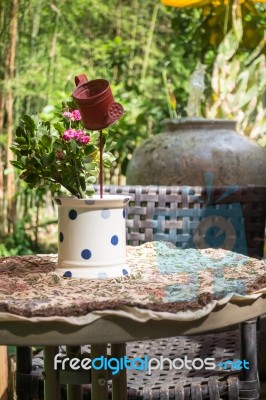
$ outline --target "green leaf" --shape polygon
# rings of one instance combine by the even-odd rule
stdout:
[[[25,138],[23,137],[16,137],[15,142],[19,144],[26,144],[27,142]]]
[[[62,124],[58,122],[54,124],[53,123],[53,127],[61,134],[65,131],[65,129],[63,125],[64,124]]]
[[[110,167],[110,165],[113,164],[111,163],[117,159],[110,153],[104,153],[103,156],[103,165],[107,167]]]
[[[20,126],[18,126],[16,130],[16,136],[19,137],[26,135],[25,134],[25,133],[24,129]]]
[[[92,131],[90,135],[90,139],[92,139],[89,141],[93,142],[98,143],[99,139],[99,132],[97,131]]]
[[[41,164],[41,159],[39,157],[35,156],[33,156],[33,158],[36,163],[37,164]]]
[[[24,168],[20,162],[18,161],[10,161],[11,164],[17,168],[21,170],[25,169]]]
[[[43,165],[46,167],[49,163],[48,158],[46,155],[44,155],[41,160]]]
[[[86,189],[86,184],[84,175],[80,175],[79,179],[82,190],[85,191]]]
[[[23,117],[23,121],[25,125],[26,129],[27,127],[28,129],[32,134],[33,135],[36,129],[36,125],[32,117],[28,115],[25,114]]]
[[[39,139],[36,137],[34,137],[30,139],[30,145],[34,147],[34,146],[38,144]]]
[[[52,140],[49,136],[45,134],[46,135],[43,135],[41,140],[44,146],[48,148],[51,146]]]
[[[20,154],[20,149],[17,147],[13,145],[14,146],[10,146],[11,151],[15,154],[17,155]]]
[[[54,162],[55,158],[55,152],[54,151],[48,154],[48,162],[52,164]]]
[[[71,140],[70,142],[71,150],[75,155],[77,151],[77,145],[75,140]]]
[[[23,179],[29,184],[33,187],[37,184],[39,180],[39,176],[37,174],[33,173],[31,173],[27,174],[24,178],[24,176],[21,178]],[[21,175],[21,176],[24,175],[24,173]]]
[[[258,89],[256,85],[251,86],[253,87],[248,88],[250,89],[245,93],[244,92],[242,98],[238,104],[238,109],[240,109],[255,98],[257,97],[257,91]]]
[[[87,182],[93,184],[96,182],[97,178],[95,176],[91,176],[87,178]]]
[[[86,195],[90,197],[95,193],[95,191],[92,185],[87,185],[86,190]]]
[[[53,148],[55,151],[62,150],[63,150],[64,146],[64,143],[60,142],[62,141],[56,140],[53,144]]]
[[[88,145],[84,148],[84,152],[85,156],[88,156],[94,153],[97,149],[94,145]]]
[[[23,166],[24,165],[25,166],[27,162],[28,158],[29,157],[23,156],[22,156],[20,160]]]

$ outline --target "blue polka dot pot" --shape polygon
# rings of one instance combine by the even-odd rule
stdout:
[[[104,195],[102,199],[97,194],[91,199],[78,199],[74,197],[62,197],[55,199],[58,206],[58,267],[56,271],[60,275],[65,278],[105,279],[117,277],[124,277],[130,275],[130,270],[126,263],[126,254],[125,203],[130,200],[128,196],[118,195]]]

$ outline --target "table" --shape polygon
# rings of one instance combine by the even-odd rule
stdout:
[[[205,268],[194,271],[198,279],[198,298],[172,301],[177,292],[167,289],[179,287],[179,292],[187,293],[189,288],[195,281],[195,277],[183,270],[174,273],[171,266],[176,265],[173,261],[177,255],[171,244],[151,242],[136,248],[128,248],[127,260],[133,272],[131,277],[108,280],[91,281],[60,279],[54,271],[56,261],[54,256],[39,256],[13,257],[2,259],[0,263],[0,278],[2,282],[2,288],[0,292],[0,344],[5,345],[30,346],[39,345],[45,346],[45,399],[56,400],[60,399],[58,375],[54,372],[54,357],[58,350],[58,345],[76,346],[91,343],[91,358],[106,354],[106,344],[111,343],[113,357],[119,357],[125,354],[125,342],[173,336],[198,334],[255,318],[265,313],[266,307],[266,289],[265,285],[266,269],[264,262],[252,260],[252,264],[243,262],[240,267],[229,268],[227,258],[227,269],[217,263],[221,258],[221,253],[216,252],[211,254],[213,264],[218,264],[212,272],[208,261]],[[92,395],[94,400],[107,398],[107,372],[92,370]],[[217,275],[217,271],[222,271],[231,283],[241,277],[245,282],[246,294],[221,294],[220,282],[225,281],[224,276]],[[113,382],[113,395],[115,400],[126,400],[127,383],[125,370]],[[218,295],[212,292],[210,282],[215,273],[218,277]],[[70,399],[77,399],[74,388]],[[167,271],[162,270],[165,261],[167,261]],[[194,250],[205,256],[204,251]],[[158,251],[161,258],[158,264]],[[240,257],[236,262],[246,259]],[[199,253],[192,253],[198,257]]]

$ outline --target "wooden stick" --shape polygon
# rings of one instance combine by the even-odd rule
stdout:
[[[108,400],[108,371],[103,369],[100,370],[92,368],[91,371],[92,396],[92,400]],[[92,361],[94,359],[102,356],[106,358],[107,356],[107,345],[105,344],[100,345],[96,344],[92,345],[91,346],[91,357]]]
[[[55,355],[57,355],[59,350],[57,346],[48,346],[44,347],[44,368],[45,372],[44,387],[44,399],[47,400],[59,400],[61,399],[60,390],[59,371],[58,370],[54,370],[54,359]]]
[[[100,178],[99,176],[100,184],[100,198],[104,197],[103,196],[103,158],[102,160],[103,156],[103,139],[102,130],[100,130]]]

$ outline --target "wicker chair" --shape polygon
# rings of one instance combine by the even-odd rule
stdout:
[[[232,204],[241,204],[243,213],[244,229],[238,231],[236,239],[241,248],[246,239],[248,256],[259,258],[263,257],[266,212],[266,187],[255,187],[251,186],[239,188],[232,193],[228,187],[212,188],[211,194],[204,188],[198,187],[134,186],[111,186],[104,189],[105,193],[114,194],[129,194],[131,199],[127,208],[126,226],[127,230],[127,240],[129,245],[139,245],[147,241],[158,240],[172,241],[177,247],[189,247],[192,237],[199,222],[199,214],[194,210],[206,207],[206,203],[218,210],[223,206],[223,212],[228,209],[228,219],[234,224],[239,224],[241,217],[238,210],[234,208]],[[127,356],[143,356],[144,354],[175,358],[177,354],[189,355],[189,359],[199,357],[213,357],[217,360],[240,359],[250,360],[250,369],[238,374],[226,371],[215,372],[215,377],[206,370],[204,377],[201,371],[180,370],[162,371],[156,371],[151,375],[136,371],[128,373],[128,399],[134,400],[147,399],[172,399],[179,400],[208,398],[212,400],[223,399],[259,399],[259,382],[257,364],[257,323],[256,319],[241,324],[240,330],[232,330],[228,332],[210,333],[201,336],[179,337],[141,342],[127,343]],[[36,398],[36,393],[41,391],[37,371],[32,368],[29,356],[29,349],[21,347],[18,351],[18,400]],[[33,367],[37,363],[40,371],[40,362],[41,354],[33,361]],[[85,392],[90,392],[90,384],[84,386]],[[23,388],[27,382],[27,398]],[[79,352],[76,347],[72,352]],[[28,372],[25,376],[25,366]],[[198,201],[203,198],[204,202]]]

